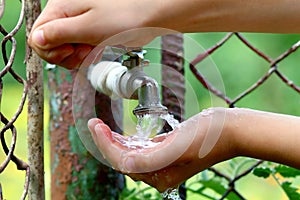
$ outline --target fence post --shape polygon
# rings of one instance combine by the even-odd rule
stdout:
[[[72,113],[72,89],[77,71],[68,71],[59,67],[51,69],[48,73],[50,90],[50,109],[51,113],[50,120],[51,152],[51,199],[57,200],[68,199],[81,199],[86,200],[101,199],[106,200],[117,199],[120,191],[124,186],[124,177],[111,169],[103,165],[88,152],[83,145],[79,137],[75,126],[75,122]],[[120,100],[113,104],[119,114],[119,119],[114,119],[111,111],[112,103],[109,97],[98,93],[95,95],[94,90],[90,84],[85,84],[81,94],[76,98],[76,106],[79,110],[75,112],[88,120],[89,116],[89,111],[82,109],[83,105],[88,104],[90,100],[95,101],[96,111],[99,117],[114,130],[118,131],[122,118],[122,109]],[[85,121],[83,125],[87,125]]]
[[[28,193],[29,199],[35,200],[37,199],[42,200],[45,198],[44,179],[44,163],[43,120],[44,99],[43,86],[43,69],[41,60],[35,52],[27,46],[26,68],[28,87],[28,131],[27,135],[28,149],[28,161],[31,173],[30,174],[30,178],[29,189]],[[39,0],[25,0],[26,35],[26,39],[30,32],[32,27],[35,20],[41,12],[41,5]]]
[[[163,65],[162,70],[162,101],[163,105],[168,107],[169,112],[173,114],[175,119],[179,120],[180,122],[184,120],[184,106],[185,84],[184,76],[183,41],[183,34],[174,34],[172,35],[167,35],[162,37],[162,61],[161,61]],[[183,184],[179,188],[179,192],[182,199],[186,199],[186,190]],[[169,131],[168,127],[164,127],[165,131]]]

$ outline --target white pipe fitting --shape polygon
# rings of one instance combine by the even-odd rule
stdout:
[[[95,65],[91,65],[89,69],[88,76],[89,79],[93,87],[98,91],[100,91],[105,94],[111,97],[111,98],[124,97],[124,96],[119,86],[121,77],[128,71],[127,67],[126,67],[122,65],[118,62],[107,61],[103,61],[101,62],[100,62]]]

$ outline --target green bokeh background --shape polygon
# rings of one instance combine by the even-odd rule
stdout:
[[[221,48],[218,50],[208,59],[196,66],[201,70],[202,66],[209,64],[216,66],[220,73],[224,84],[226,93],[232,99],[254,83],[264,74],[269,70],[269,64],[259,57],[242,44],[235,36]],[[276,76],[272,76],[258,89],[236,104],[239,107],[245,107],[262,110],[295,115],[300,116],[300,111],[299,107],[300,99],[300,95],[286,85]],[[287,199],[282,191],[272,179],[261,179],[250,175],[238,182],[237,189],[249,199],[256,199],[254,200],[267,199],[280,200]],[[273,58],[277,57],[299,40],[299,35],[264,34],[246,33],[244,35],[253,45]],[[191,73],[186,64],[186,80],[193,86],[186,92],[186,118],[205,108],[211,106],[211,98],[208,93],[200,84]],[[8,168],[0,175],[0,180],[3,190],[4,198],[10,200],[19,199],[22,193],[25,174],[21,171],[17,171],[14,164],[10,163]],[[18,107],[22,92],[22,86],[17,83],[8,75],[3,78],[4,85],[1,103],[1,112],[10,119]],[[291,55],[279,64],[279,70],[292,80],[296,85],[300,85],[299,51]],[[15,124],[18,131],[18,136],[15,154],[21,158],[27,161],[26,154],[27,149],[26,132],[26,126],[27,116],[25,107],[24,111]],[[50,189],[50,167],[48,125],[49,115],[47,89],[46,79],[45,82],[45,159],[46,193],[47,199],[49,199]],[[11,31],[17,22],[21,6],[19,1],[10,1],[6,1],[5,14],[1,20],[1,24],[7,31]],[[24,23],[21,30],[17,33],[16,38],[18,43],[17,54],[14,64],[14,69],[25,78],[25,67],[24,63],[25,51],[25,42]],[[209,48],[222,38],[227,33],[203,33],[199,34],[188,34],[189,37],[193,38],[205,49]],[[149,51],[147,57],[152,62],[158,63],[160,59],[159,53]],[[190,55],[196,54],[195,49],[189,46],[185,46],[185,53]],[[195,101],[195,96],[198,103],[198,107],[196,110],[191,102]],[[154,76],[159,73],[148,68],[147,71]],[[135,183],[128,179],[129,187],[136,187]],[[4,153],[0,149],[0,161],[2,162],[4,158]],[[199,197],[191,195],[188,199],[198,199]],[[191,182],[197,179],[198,175],[187,182]],[[3,60],[1,55],[0,62],[3,69]],[[217,167],[222,167],[226,168],[226,164],[221,164]],[[7,141],[10,141],[10,135],[6,134]],[[124,103],[126,109],[131,106]],[[220,100],[216,105],[223,105]],[[129,132],[132,127],[125,127]],[[125,116],[125,122],[128,120]]]

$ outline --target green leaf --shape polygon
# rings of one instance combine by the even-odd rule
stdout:
[[[204,181],[199,181],[203,186],[212,190],[221,195],[223,195],[227,190],[222,184],[220,180],[210,179],[212,180]],[[227,197],[226,199],[231,200],[240,200],[240,198],[234,193],[230,193]]]
[[[150,193],[146,193],[143,195],[144,199],[150,199],[152,196],[152,194]]]
[[[300,170],[290,167],[284,165],[280,165],[275,168],[276,172],[280,174],[282,176],[286,178],[294,178],[298,176],[300,176]]]
[[[221,183],[221,181],[216,181],[218,180],[210,179],[212,180],[204,181],[200,181],[201,185],[202,183],[204,187],[209,188],[213,190],[217,193],[222,195],[225,191],[226,193],[226,189]]]
[[[131,196],[131,194],[135,193],[136,189],[137,188],[129,189],[127,187],[123,189],[119,197],[119,200],[121,200],[125,199],[129,196]]]
[[[284,191],[289,198],[289,199],[294,200],[299,200],[300,198],[300,193],[297,192],[298,188],[293,187],[291,186],[291,182],[283,182],[281,185]]]
[[[254,175],[258,177],[267,178],[269,177],[272,172],[273,171],[269,168],[265,167],[257,167],[259,168],[255,168],[253,172]]]

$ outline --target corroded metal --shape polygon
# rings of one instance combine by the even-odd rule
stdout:
[[[110,168],[101,164],[97,159],[92,156],[84,146],[78,134],[74,120],[79,116],[82,120],[75,123],[80,123],[84,126],[87,126],[87,121],[91,116],[91,112],[96,111],[98,117],[100,118],[114,130],[120,132],[122,127],[122,105],[120,101],[112,101],[105,95],[98,93],[95,94],[95,91],[88,81],[81,85],[81,92],[77,97],[72,99],[72,90],[75,78],[78,73],[77,70],[69,71],[57,67],[49,70],[50,102],[50,108],[51,112],[50,121],[51,153],[51,199],[117,199],[119,192],[124,186],[124,177]],[[90,105],[95,104],[92,109],[85,109],[84,105]],[[88,73],[83,70],[80,75],[87,77],[84,73]],[[90,134],[88,131],[83,134]],[[75,114],[72,109],[76,109]],[[115,113],[112,113],[112,107]]]
[[[163,64],[161,75],[162,73],[162,104],[168,108],[168,111],[174,115],[174,118],[181,122],[184,120],[184,101],[185,91],[184,68],[184,64],[183,51],[184,53],[183,44],[183,36],[180,34],[176,34],[172,35],[162,36],[162,59],[161,63]],[[179,188],[179,194],[182,200],[186,199],[186,189],[183,183]],[[166,132],[171,130],[171,127],[167,125],[168,126],[164,126],[164,131]]]
[[[45,199],[44,174],[44,137],[43,130],[44,126],[43,124],[44,116],[43,112],[44,108],[43,75],[43,69],[41,60],[37,54],[31,49],[27,46],[26,65],[26,70],[28,89],[28,121],[27,132],[28,154],[28,158],[29,166],[31,171],[30,176],[29,192],[28,194],[29,200],[34,200],[38,199],[42,200]],[[27,38],[35,20],[41,12],[41,5],[39,0],[25,0],[26,33]]]
[[[184,69],[183,46],[183,37],[180,33],[175,35],[168,35],[162,37],[162,65],[163,63],[162,72],[162,104],[166,106],[171,114],[172,113],[177,120],[182,121],[184,120],[184,100],[185,90]]]

